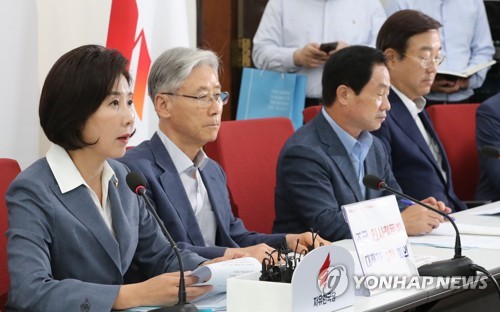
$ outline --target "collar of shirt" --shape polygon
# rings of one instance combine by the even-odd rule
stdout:
[[[414,100],[414,101],[410,99],[404,94],[393,86],[391,86],[392,89],[401,99],[414,119],[420,118],[418,117],[418,113],[422,112],[426,105],[426,101],[424,97],[420,97]]]
[[[208,158],[202,149],[198,152],[193,161],[170,140],[167,135],[162,132],[161,130],[157,130],[157,133],[168,152],[171,158],[176,169],[179,174],[193,167],[197,167],[200,171],[207,164]]]
[[[83,178],[69,155],[65,149],[58,145],[52,143],[52,145],[47,153],[46,158],[50,168],[54,175],[60,189],[63,194],[72,190],[83,184],[90,189],[90,188]],[[105,161],[102,176],[102,182],[109,182],[114,176],[116,181],[116,179],[114,171],[106,161]]]
[[[357,140],[339,126],[328,114],[323,107],[322,109],[322,113],[334,131],[338,136],[349,155],[353,155],[358,158],[361,163],[364,161],[373,141],[372,135],[367,131],[362,131],[358,139]]]

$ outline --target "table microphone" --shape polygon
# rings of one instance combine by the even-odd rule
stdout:
[[[455,254],[452,259],[439,261],[424,265],[418,268],[419,276],[431,276],[435,277],[442,276],[463,276],[467,277],[476,276],[476,270],[472,267],[473,263],[472,260],[462,255],[462,251],[460,237],[458,229],[454,221],[445,213],[409,196],[398,191],[388,186],[383,180],[378,177],[370,175],[366,175],[363,179],[363,183],[366,187],[377,190],[386,190],[392,193],[412,201],[443,216],[449,220],[454,228],[456,233],[455,248]]]
[[[186,297],[186,291],[184,273],[184,269],[182,260],[179,249],[161,220],[146,193],[146,187],[145,189],[146,182],[145,178],[138,172],[129,172],[126,178],[127,184],[132,191],[138,195],[144,198],[147,208],[153,215],[160,227],[164,235],[168,240],[174,251],[178,260],[180,275],[179,285],[178,302],[175,306],[164,307],[157,309],[151,310],[149,311],[166,312],[193,312],[198,311],[196,306],[187,302]]]
[[[492,146],[483,146],[480,151],[482,155],[492,158],[500,158],[500,149],[497,148]]]

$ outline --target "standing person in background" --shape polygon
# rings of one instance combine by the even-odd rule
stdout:
[[[47,137],[53,144],[45,157],[37,161],[18,175],[9,188],[6,195],[9,216],[8,241],[8,265],[11,284],[7,311],[107,311],[145,305],[173,305],[178,299],[179,265],[176,255],[154,219],[146,209],[144,201],[130,190],[125,179],[129,171],[123,164],[111,159],[124,155],[127,143],[134,132],[134,115],[129,73],[126,69],[127,61],[119,52],[95,45],[88,45],[74,49],[60,57],[48,74],[42,89],[39,108],[40,123]],[[124,275],[133,260],[149,279],[141,283],[124,285]],[[207,260],[189,251],[180,251],[185,270],[192,270]],[[210,287],[190,287],[197,279],[186,276],[187,296],[190,300],[209,291]]]
[[[500,148],[500,92],[480,104],[476,113],[476,144],[479,151],[485,146],[491,146],[496,148]],[[480,170],[480,176],[475,195],[477,200],[489,200],[496,201],[500,200],[500,159],[493,157],[489,157],[481,153],[479,154]]]
[[[424,96],[429,93],[439,65],[443,60],[439,33],[440,23],[434,19],[419,11],[411,10],[401,10],[390,16],[380,30],[377,40],[377,48],[385,53],[390,75],[391,88],[389,99],[392,108],[381,127],[372,133],[382,140],[389,154],[393,173],[403,192],[415,198],[423,198],[431,196],[443,202],[454,211],[466,210],[465,204],[458,198],[453,189],[450,166],[445,151],[425,109],[426,101]]]
[[[442,53],[446,58],[439,68],[443,70],[460,72],[471,66],[491,61],[495,51],[483,0],[463,0],[459,1],[453,0],[388,0],[385,9],[388,16],[402,9],[411,9],[420,11],[440,22],[442,26],[440,30]],[[474,89],[481,87],[486,77],[488,69],[483,69],[468,78],[453,79],[446,75],[437,74],[430,92],[425,97],[433,103],[467,103],[474,93]]]
[[[349,45],[363,45],[374,46],[377,34],[386,17],[383,7],[379,0],[351,0],[347,1],[329,0],[270,0],[267,4],[253,41],[252,59],[257,68],[286,72],[296,72],[307,76],[306,101],[306,107],[320,104],[322,95],[321,78],[324,64],[333,53]],[[330,45],[331,51],[328,47],[320,49],[321,43],[337,42],[336,47]]]

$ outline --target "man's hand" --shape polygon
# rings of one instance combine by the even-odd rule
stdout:
[[[228,258],[232,259],[236,255],[240,255],[242,254],[256,258],[260,263],[265,258],[269,258],[269,256],[275,249],[266,244],[262,243],[260,244],[243,248],[227,248],[224,254],[224,258]],[[275,261],[277,255],[273,254]]]
[[[315,248],[319,247],[323,245],[330,245],[330,242],[322,238],[318,235],[311,232],[305,232],[300,234],[290,234],[286,235],[286,240],[288,248],[295,251],[296,249],[299,253],[305,250],[307,251],[310,246]],[[314,236],[314,242],[312,241]]]
[[[314,43],[310,43],[301,48],[296,50],[293,55],[293,59],[296,66],[301,66],[306,67],[315,68],[324,64],[329,58],[329,54],[319,49],[320,44]]]
[[[441,215],[431,210],[417,204],[407,207],[401,214],[408,235],[419,235],[431,232],[435,228],[439,227],[440,223],[444,222],[445,218]],[[443,202],[439,201],[432,197],[422,200],[422,202],[431,206],[432,207],[445,213],[451,212],[451,209],[445,206]]]
[[[456,80],[450,80],[443,76],[438,74],[435,79],[431,87],[431,91],[434,92],[438,92],[450,94],[459,91],[460,89],[464,89],[468,87],[469,83],[469,79],[467,78],[460,78]]]
[[[300,234],[289,234],[285,236],[286,241],[288,249],[295,250],[297,247],[297,252],[307,251],[310,246],[313,246],[313,235],[315,236],[314,241],[314,249],[322,245],[329,245],[332,243],[311,232],[305,232]],[[227,248],[223,258],[230,258],[237,254],[242,254],[250,256],[255,258],[261,262],[263,259],[268,258],[271,254],[276,262],[277,260],[277,252],[273,252],[276,250],[266,244],[262,243],[260,244],[243,248]]]
[[[438,210],[448,214],[452,212],[452,209],[448,207],[446,207],[444,203],[441,201],[436,200],[434,197],[429,197],[421,201],[422,202]]]

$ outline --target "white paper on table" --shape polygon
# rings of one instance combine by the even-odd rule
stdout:
[[[500,236],[466,235],[460,235],[462,249],[482,248],[483,249],[493,249],[500,250]],[[447,248],[454,248],[455,244],[455,236],[435,235],[429,235],[415,236],[410,237],[410,242],[413,244],[427,245],[429,246]]]
[[[486,208],[486,206],[491,206],[491,208],[483,209],[476,209],[478,210],[472,209],[470,212],[470,214],[475,215],[489,215],[487,216],[499,215],[500,213],[500,203],[498,202],[494,202],[483,206]]]
[[[228,278],[248,273],[259,272],[262,267],[258,260],[252,257],[244,257],[210,264],[199,267],[192,272],[191,272],[190,276],[194,276],[198,277],[199,281],[196,285],[199,286],[210,285],[214,287],[211,293],[215,293],[226,292]]]
[[[214,311],[225,311],[227,306],[226,294],[225,292],[219,293],[214,293],[210,292],[190,302],[193,304],[199,309],[204,311],[204,309]]]
[[[499,226],[497,227],[477,225],[466,224],[457,222],[455,222],[460,234],[486,235],[487,236],[500,236],[500,219],[499,221]],[[439,227],[431,231],[430,234],[434,235],[455,236],[456,234],[455,230],[450,222],[441,223]]]

